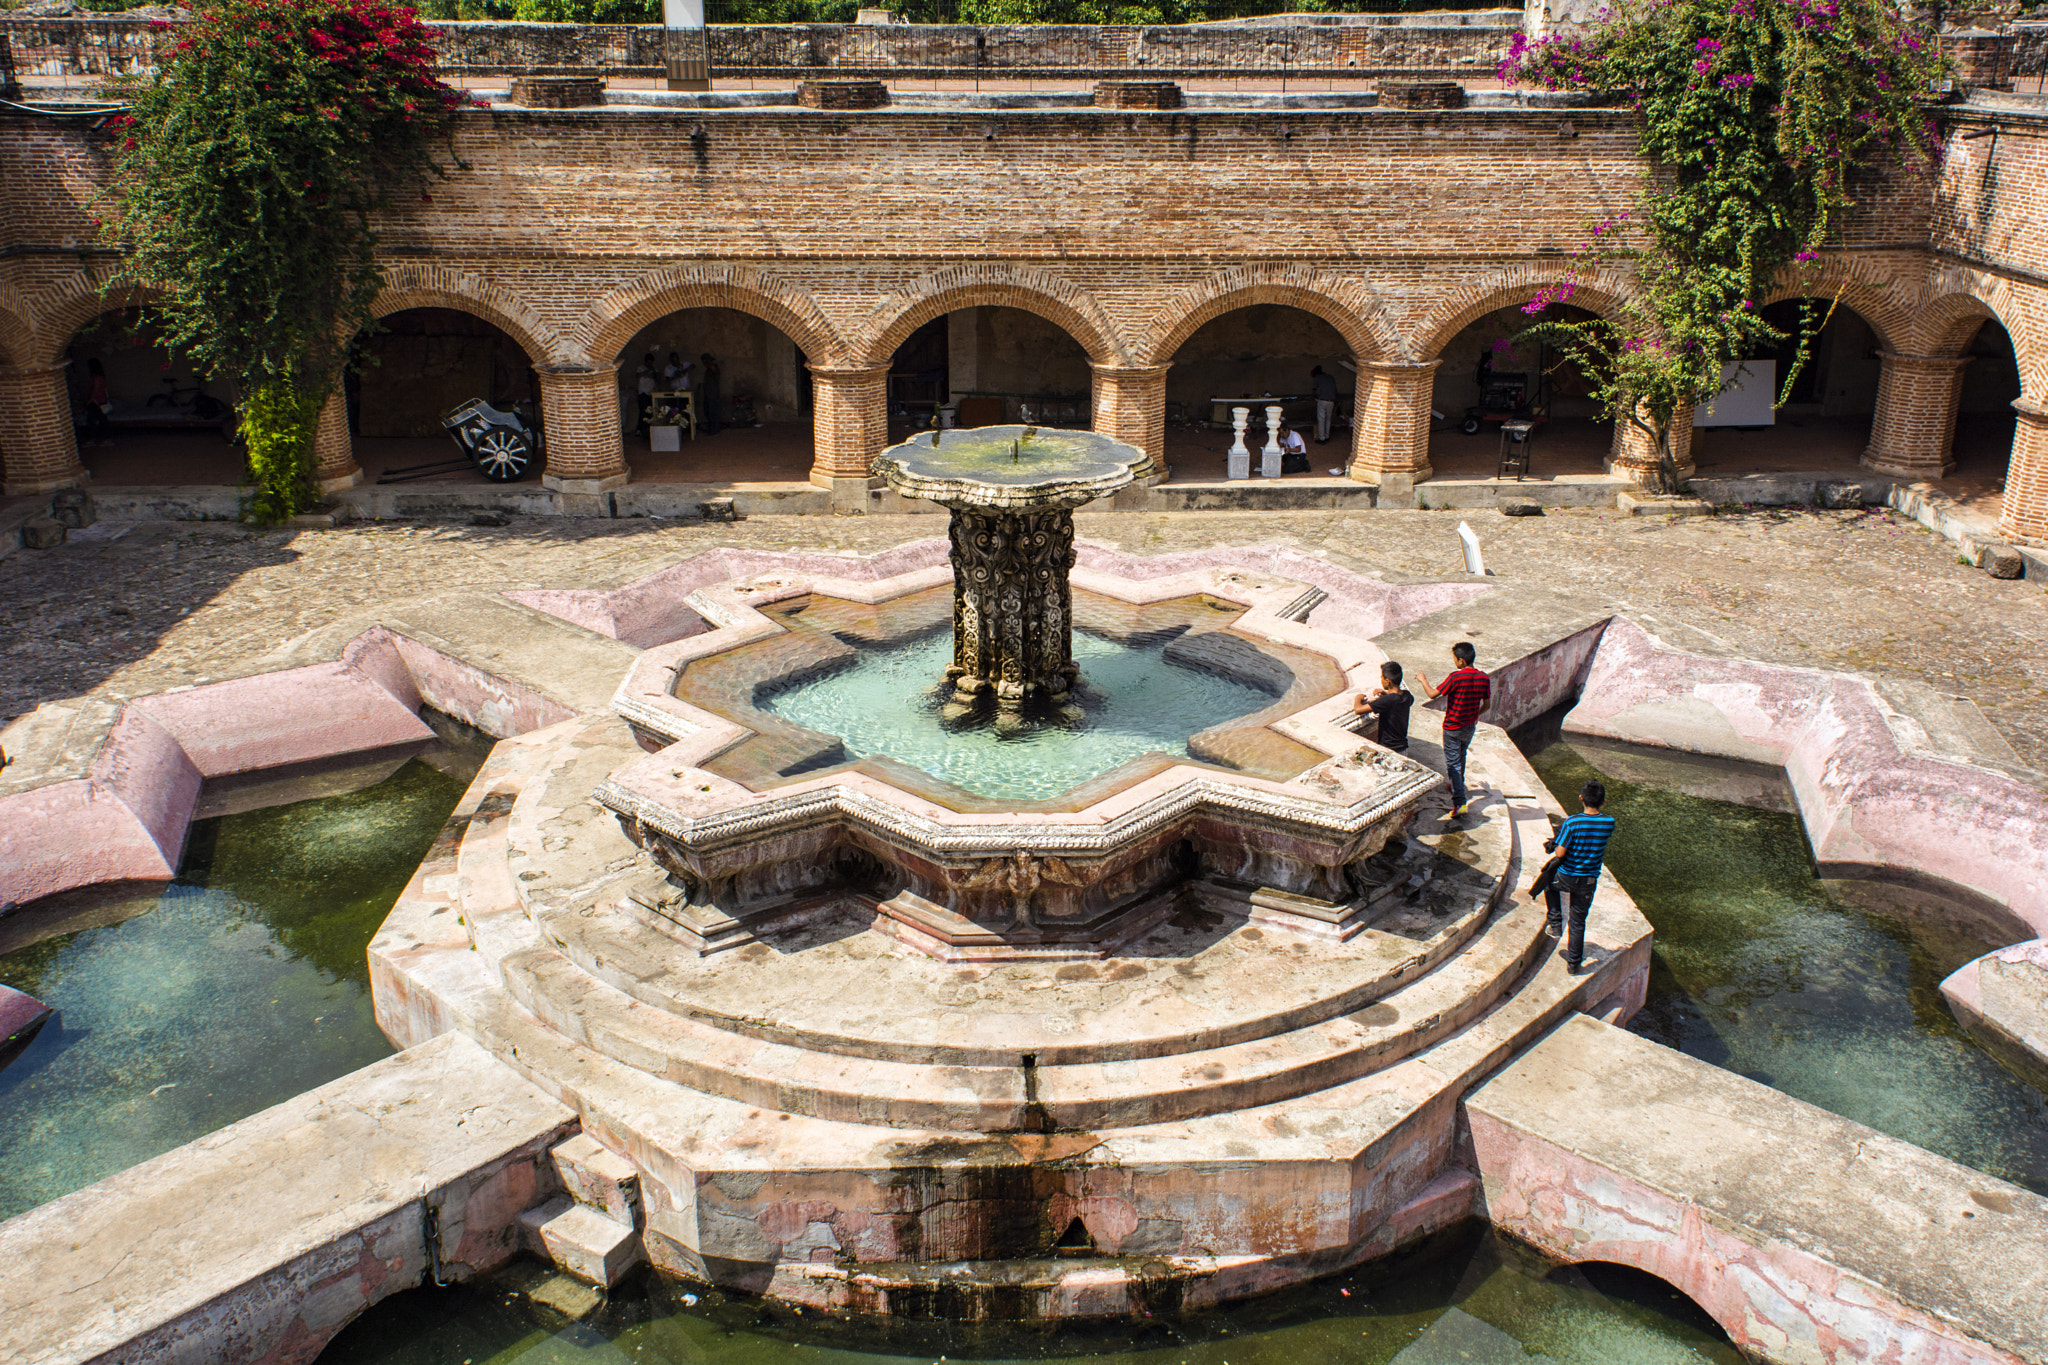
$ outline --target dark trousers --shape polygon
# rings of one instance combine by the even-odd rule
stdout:
[[[1545,891],[1548,929],[1565,937],[1564,951],[1567,964],[1575,972],[1583,963],[1585,927],[1598,880],[1596,876],[1577,876],[1559,872]],[[1569,904],[1568,934],[1563,904],[1567,899]]]
[[[1465,805],[1468,797],[1465,781],[1467,752],[1476,732],[1476,725],[1460,730],[1444,730],[1442,745],[1446,769],[1450,784],[1453,808]]]

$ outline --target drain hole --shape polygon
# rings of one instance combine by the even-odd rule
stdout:
[[[1095,1253],[1095,1245],[1084,1223],[1079,1217],[1074,1217],[1053,1247],[1055,1255],[1085,1255]]]

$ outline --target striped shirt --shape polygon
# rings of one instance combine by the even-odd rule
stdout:
[[[1615,829],[1615,818],[1604,815],[1583,813],[1566,818],[1555,837],[1556,846],[1565,854],[1558,867],[1560,874],[1597,878],[1600,874],[1605,850]]]
[[[1443,728],[1447,731],[1460,731],[1474,727],[1481,711],[1490,700],[1490,677],[1471,666],[1460,666],[1445,678],[1435,695],[1447,700]]]

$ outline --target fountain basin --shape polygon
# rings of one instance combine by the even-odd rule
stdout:
[[[629,911],[697,953],[721,952],[837,912],[842,896],[875,908],[884,931],[944,959],[1103,956],[1168,919],[1181,885],[1198,878],[1209,893],[1339,940],[1355,932],[1377,889],[1360,868],[1408,823],[1421,797],[1442,781],[1421,764],[1361,743],[1347,727],[1350,695],[1378,666],[1359,642],[1299,624],[1319,595],[1298,583],[1214,568],[1145,584],[1095,574],[1082,591],[1178,635],[1172,643],[1207,670],[1281,689],[1271,707],[1191,737],[1186,760],[1150,753],[1037,803],[991,801],[877,758],[810,766],[835,754],[838,742],[745,706],[744,698],[821,667],[819,652],[841,644],[854,622],[847,597],[828,597],[803,575],[776,575],[702,589],[687,602],[714,630],[643,653],[613,704],[653,756],[615,771],[594,793],[646,855],[644,871],[621,895]],[[877,582],[858,600],[878,611],[866,629],[908,636],[932,624],[924,574]],[[799,634],[779,611],[800,604],[829,616],[841,630]],[[1188,614],[1203,609],[1229,619],[1228,627],[1187,635]],[[753,656],[758,666],[736,680],[717,665]]]

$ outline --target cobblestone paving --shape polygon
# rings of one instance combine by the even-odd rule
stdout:
[[[937,516],[849,518],[767,517],[736,525],[557,519],[521,520],[504,529],[413,523],[368,524],[318,532],[261,532],[215,523],[144,523],[113,539],[16,554],[0,563],[0,725],[42,702],[89,694],[118,698],[278,668],[295,641],[324,628],[375,619],[381,605],[454,588],[612,585],[716,544],[868,551],[944,532]],[[1557,512],[1538,520],[1468,512],[1501,579],[1545,582],[1611,605],[1679,647],[1916,680],[1974,699],[2030,765],[2048,767],[2048,587],[2031,581],[1999,582],[1959,562],[1950,543],[1887,511],[1837,512],[1786,509],[1736,512],[1698,519],[1629,519],[1609,510]],[[1459,572],[1455,513],[1452,512],[1084,514],[1079,533],[1141,555],[1220,544],[1282,542],[1358,569],[1427,576]]]

